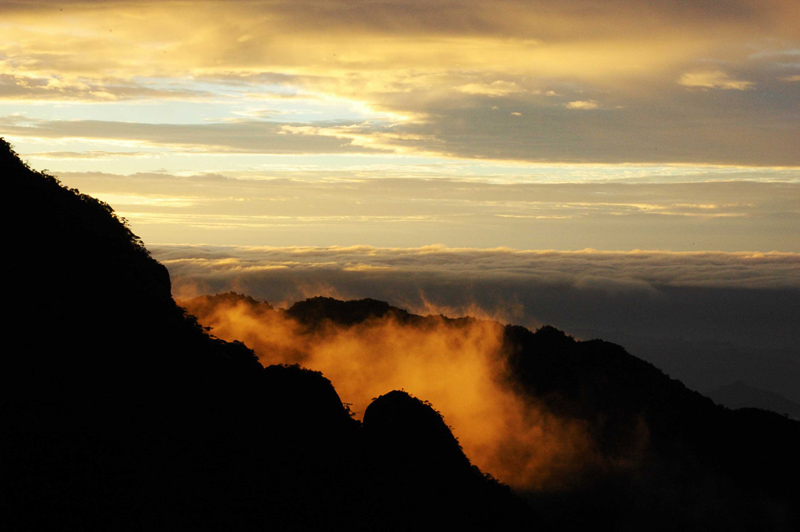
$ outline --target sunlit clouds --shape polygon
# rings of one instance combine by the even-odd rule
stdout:
[[[653,293],[660,287],[705,287],[747,289],[800,289],[800,253],[776,253],[666,252],[639,250],[628,252],[599,251],[590,249],[571,252],[518,250],[503,248],[492,249],[452,248],[433,246],[414,248],[379,248],[368,246],[336,247],[290,247],[184,246],[154,246],[154,253],[174,274],[178,283],[206,278],[227,279],[229,289],[235,285],[233,280],[268,269],[316,272],[308,278],[321,278],[323,272],[356,271],[376,271],[393,276],[434,274],[460,282],[470,279],[516,279],[531,282],[563,283],[579,288],[606,286],[611,291],[639,290],[645,293]],[[360,293],[342,294],[346,297],[366,297]],[[286,293],[290,297],[307,295]]]
[[[416,396],[428,398],[442,414],[469,458],[484,471],[520,489],[559,489],[576,481],[580,470],[588,465],[610,469],[625,467],[624,460],[602,460],[583,422],[555,416],[537,402],[518,393],[508,384],[501,325],[495,322],[474,320],[454,322],[435,317],[422,324],[403,323],[391,317],[372,319],[351,327],[328,325],[312,332],[289,316],[233,298],[187,300],[180,302],[219,338],[243,340],[254,349],[262,365],[295,363],[320,371],[331,380],[342,400],[349,403],[359,419],[374,398],[391,389],[402,389]]]
[[[252,156],[249,166],[265,163],[261,170],[244,167],[240,172],[190,173],[181,176],[142,172],[126,176],[105,172],[60,174],[65,181],[110,203],[148,244],[165,243],[282,246],[338,246],[415,247],[438,244],[452,247],[581,250],[587,248],[612,250],[655,249],[679,251],[719,250],[728,251],[800,251],[800,184],[793,169],[763,169],[756,171],[741,168],[556,165],[534,169],[518,165],[440,164],[430,159],[349,160],[347,167],[329,169],[325,156],[302,158],[291,154],[280,164]],[[54,154],[66,158],[46,160],[42,166],[95,163],[100,167],[117,163],[102,159],[103,153],[87,152],[97,161],[74,161],[80,154]],[[224,157],[198,156],[190,162],[199,168],[232,163]],[[150,165],[154,159],[133,149],[126,161],[131,165]]]
[[[497,1],[242,1],[66,1],[5,1],[0,8],[0,132],[33,167],[55,173],[65,184],[109,202],[148,246],[167,244],[291,248],[420,249],[436,244],[448,249],[579,250],[657,250],[665,252],[800,253],[800,52],[800,6],[789,0],[668,1],[625,0]],[[793,284],[791,271],[758,267],[758,287]],[[341,272],[386,272],[395,265],[359,259],[336,267]],[[744,272],[709,276],[732,284]],[[307,279],[323,291],[326,280]],[[269,268],[292,270],[280,261]]]
[[[0,8],[0,132],[33,167],[47,169],[69,185],[108,200],[148,243],[411,247],[438,244],[457,247],[510,247],[520,249],[630,249],[756,251],[797,251],[800,113],[799,11],[789,1],[649,2],[635,0],[546,2],[355,2],[327,1],[7,2]]]
[[[754,83],[749,81],[731,78],[728,74],[722,71],[714,70],[716,71],[706,71],[687,73],[682,75],[679,81],[680,84],[691,88],[737,90],[748,90],[754,88]]]
[[[187,129],[169,144],[168,150],[227,151],[226,143],[195,140],[211,128],[221,137],[261,137],[246,148],[257,153],[282,153],[288,150],[334,153],[377,150],[388,153],[432,153],[444,157],[533,161],[614,162],[681,162],[796,166],[797,118],[798,85],[787,81],[800,74],[796,57],[799,13],[793,1],[665,2],[657,4],[635,0],[595,3],[576,0],[568,2],[425,2],[257,2],[7,2],[2,9],[4,41],[0,53],[0,113],[59,123],[32,122],[4,132],[27,154],[45,139],[102,139],[110,142],[131,137],[130,122],[154,127],[169,122]],[[99,105],[113,109],[121,102],[162,103],[174,109],[165,117],[128,115],[104,124],[84,121],[84,134],[71,131],[67,120],[98,120],[95,110],[67,119],[61,105]],[[164,146],[155,133],[133,135],[141,146]],[[689,89],[709,89],[708,99],[698,99]],[[712,139],[724,132],[724,146]],[[577,116],[573,110],[597,110]]]

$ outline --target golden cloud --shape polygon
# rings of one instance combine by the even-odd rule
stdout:
[[[381,114],[394,129],[366,128],[315,130],[346,142],[320,142],[326,146],[366,147],[386,151],[514,160],[587,160],[567,147],[581,146],[592,160],[623,162],[651,160],[764,164],[797,164],[797,159],[785,145],[796,145],[796,139],[779,137],[788,129],[782,122],[795,94],[775,94],[771,128],[753,131],[753,123],[764,120],[758,102],[736,102],[741,114],[732,126],[724,105],[696,107],[675,85],[696,89],[754,90],[765,85],[775,53],[796,48],[800,27],[800,7],[794,2],[742,0],[724,3],[632,0],[605,1],[601,7],[583,0],[531,2],[504,0],[494,2],[430,0],[424,8],[410,0],[380,2],[306,1],[202,1],[190,2],[16,2],[2,6],[4,43],[0,52],[0,98],[23,104],[32,100],[112,102],[119,99],[230,98],[231,94],[211,83],[239,91],[241,98],[273,93],[279,84],[318,102],[341,100]],[[601,119],[616,121],[613,128],[584,112],[580,122],[570,110],[591,108],[600,100],[606,108],[624,108],[627,113]],[[491,118],[491,129],[479,112],[494,105],[505,111]],[[698,65],[719,64],[741,73],[739,77]],[[557,140],[528,141],[542,131],[551,132]],[[712,139],[723,123],[724,138]],[[159,90],[149,86],[154,78],[161,80]],[[698,129],[691,116],[708,129]]]
[[[564,105],[568,109],[573,109],[586,110],[597,109],[599,106],[598,102],[594,100],[579,100],[575,101],[572,101]]]
[[[678,83],[684,86],[692,88],[734,90],[748,90],[753,88],[755,84],[750,81],[736,79],[731,77],[723,71],[717,70],[702,71],[687,73],[683,74],[679,80]]]
[[[517,394],[506,381],[503,353],[503,327],[496,322],[475,320],[449,321],[441,317],[432,317],[424,324],[403,323],[391,317],[375,319],[350,327],[327,324],[319,330],[309,331],[300,323],[285,314],[235,298],[199,299],[180,302],[214,335],[227,340],[239,340],[252,347],[263,364],[297,363],[322,372],[334,385],[340,396],[360,416],[375,397],[394,389],[403,389],[415,396],[432,402],[452,428],[468,457],[483,470],[520,489],[556,489],[575,481],[586,464],[602,467],[619,467],[603,460],[595,450],[584,424],[579,421],[556,417],[530,399]]]

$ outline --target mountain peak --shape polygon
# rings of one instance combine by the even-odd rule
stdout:
[[[296,303],[286,311],[287,315],[305,325],[318,324],[325,319],[340,325],[353,325],[367,320],[371,318],[381,318],[390,316],[404,322],[412,317],[408,312],[391,306],[386,302],[373,299],[367,299],[344,301],[328,297],[313,297]]]
[[[379,447],[384,449],[395,459],[404,463],[415,463],[427,469],[432,467],[450,469],[469,467],[469,461],[441,415],[431,404],[416,398],[404,391],[395,390],[376,398],[365,410],[363,423],[365,435]]]

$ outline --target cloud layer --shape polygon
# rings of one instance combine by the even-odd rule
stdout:
[[[555,166],[529,173],[526,168],[488,169],[488,175],[475,168],[424,166],[367,168],[357,165],[338,171],[310,164],[297,168],[274,167],[244,172],[236,179],[209,173],[178,176],[160,173],[144,173],[127,176],[92,173],[59,174],[65,183],[105,200],[133,223],[134,230],[149,244],[165,242],[289,246],[371,245],[381,247],[416,247],[435,243],[455,247],[541,249],[634,249],[756,251],[800,251],[800,183],[788,182],[793,172],[743,172],[737,169],[681,168],[626,168],[623,181],[602,182],[619,171],[605,168],[563,168]],[[580,179],[585,182],[561,183],[557,181]]]
[[[152,246],[153,253],[181,279],[202,275],[233,278],[255,272],[278,270],[314,272],[384,272],[398,275],[433,274],[461,281],[469,279],[515,279],[600,289],[652,293],[663,287],[729,288],[748,289],[800,289],[800,253],[777,253],[670,252],[650,251],[616,252],[589,250],[572,252],[554,251],[531,251],[508,249],[477,249],[430,246],[418,248],[377,248],[366,246],[317,248],[313,247],[295,247],[291,248],[169,245]]]
[[[173,278],[173,292],[180,297],[234,290],[284,306],[310,296],[323,295],[346,299],[377,298],[422,314],[469,315],[537,327],[549,323],[583,339],[598,337],[618,343],[696,389],[706,392],[739,379],[797,400],[796,382],[800,376],[800,335],[795,324],[800,317],[800,255],[793,253],[756,253],[574,252],[456,249],[433,247],[406,249],[386,249],[363,246],[350,248],[249,248],[201,246],[153,246],[154,255],[168,267]]]

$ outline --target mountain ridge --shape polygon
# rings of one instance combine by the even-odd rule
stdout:
[[[728,385],[722,386],[708,393],[709,397],[717,403],[733,409],[748,408],[757,408],[785,415],[797,421],[800,420],[800,405],[779,394],[763,390],[749,385],[742,381],[737,381]]]
[[[108,205],[61,185],[56,178],[26,167],[5,141],[0,141],[0,175],[15,209],[4,211],[4,223],[11,231],[9,245],[14,252],[6,301],[14,310],[7,323],[21,343],[4,354],[0,406],[4,421],[0,454],[0,510],[6,530],[189,530],[315,530],[406,530],[425,516],[433,522],[518,529],[536,522],[536,515],[511,493],[463,464],[432,473],[414,462],[404,464],[403,477],[392,463],[381,459],[380,443],[364,438],[360,423],[352,419],[330,382],[317,372],[291,365],[263,367],[245,344],[216,339],[172,300],[168,273]],[[426,484],[435,482],[443,491],[422,497]],[[383,477],[370,464],[382,465]]]
[[[734,528],[770,521],[760,499],[766,496],[790,506],[798,494],[784,489],[799,465],[791,443],[800,441],[800,423],[760,410],[731,411],[670,377],[650,363],[628,354],[622,346],[599,340],[580,341],[548,325],[533,332],[521,326],[497,324],[502,327],[503,351],[509,362],[511,386],[537,404],[544,404],[553,413],[585,424],[604,461],[640,463],[633,469],[587,469],[578,478],[578,494],[571,495],[594,515],[603,515],[602,507],[620,504],[612,498],[644,499],[642,507],[655,504],[655,500],[671,497],[674,504],[702,516],[706,505],[729,506],[726,516],[692,518]],[[415,315],[375,300],[338,301],[332,298],[312,298],[283,310],[269,308],[292,319],[298,316],[310,336],[336,323],[346,330],[387,318],[428,330],[443,319],[452,324],[468,323],[474,319]],[[692,524],[664,514],[665,529]],[[235,292],[216,296],[200,296],[195,302],[218,296],[235,305]],[[548,496],[538,498],[554,506],[567,503]],[[713,494],[707,493],[707,483],[722,484]],[[296,312],[291,309],[313,306],[314,313]],[[690,483],[680,477],[686,473],[698,477]],[[553,519],[552,526],[562,526],[570,520]],[[183,301],[191,311],[197,303]],[[743,454],[753,454],[749,460],[742,461]],[[780,530],[785,525],[769,523]],[[349,309],[341,320],[341,309]],[[686,493],[676,497],[676,490]]]

